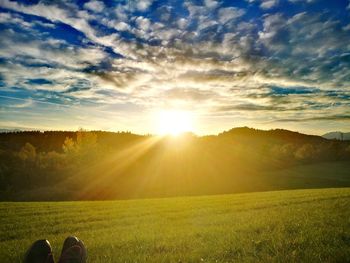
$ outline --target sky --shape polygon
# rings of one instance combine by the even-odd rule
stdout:
[[[350,1],[342,0],[178,0],[40,1],[21,1],[0,0],[0,128],[7,129],[74,130],[81,128],[93,130],[126,131],[143,134],[156,133],[159,125],[157,116],[163,111],[180,111],[191,116],[193,133],[201,134],[214,134],[234,127],[247,126],[264,129],[281,128],[314,134],[321,134],[331,131],[350,131]]]

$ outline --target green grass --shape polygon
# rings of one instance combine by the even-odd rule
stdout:
[[[66,236],[73,234],[83,239],[88,249],[89,262],[263,262],[350,262],[350,188],[335,189],[297,190],[214,196],[95,202],[62,202],[0,203],[0,262],[19,262],[24,252],[33,241],[40,238],[50,239],[57,259],[63,241]]]

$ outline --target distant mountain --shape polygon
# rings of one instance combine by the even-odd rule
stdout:
[[[5,133],[20,132],[31,131],[35,131],[40,130],[35,128],[21,127],[3,127],[1,128],[0,129],[0,133]]]
[[[328,139],[345,140],[350,140],[350,132],[346,133],[341,132],[337,131],[335,132],[330,132],[323,135],[322,137]]]
[[[10,132],[8,133],[13,132],[19,132],[24,130],[21,129],[0,129],[0,133],[5,133]]]

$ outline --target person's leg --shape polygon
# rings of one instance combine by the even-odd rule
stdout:
[[[59,263],[86,263],[87,253],[84,243],[76,237],[72,236],[66,238],[63,245],[61,255],[59,261]]]
[[[50,244],[49,241],[45,240],[36,240],[27,251],[24,258],[24,263],[54,263],[54,261],[52,253],[52,249]]]

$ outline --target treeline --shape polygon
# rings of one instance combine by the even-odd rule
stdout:
[[[268,172],[283,171],[292,167],[309,164],[319,164],[329,162],[350,162],[350,142],[323,139],[318,136],[312,136],[284,130],[263,131],[247,128],[238,128],[213,136],[198,137],[192,134],[185,134],[176,138],[169,137],[143,136],[127,133],[117,133],[97,131],[89,132],[81,130],[77,132],[17,132],[0,134],[0,200],[64,200],[105,199],[203,194],[224,193],[272,189],[275,178],[262,176]],[[285,185],[295,188],[295,184],[286,181]]]
[[[81,130],[76,132],[66,131],[24,131],[10,132],[0,133],[0,149],[11,151],[18,151],[25,143],[29,143],[33,145],[38,151],[43,152],[55,151],[60,152],[62,151],[62,146],[66,138],[70,138],[76,140],[78,134],[85,131],[81,129]],[[93,131],[91,132],[97,135],[98,143],[118,147],[121,143],[134,140],[143,136],[136,135],[129,132],[119,132]]]

